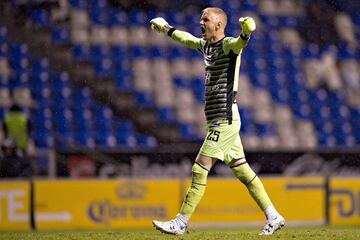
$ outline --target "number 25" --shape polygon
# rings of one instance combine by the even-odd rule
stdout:
[[[212,129],[209,130],[209,136],[208,134],[207,140],[209,140],[217,142],[219,139],[220,132]]]

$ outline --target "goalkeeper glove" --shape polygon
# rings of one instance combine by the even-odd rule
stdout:
[[[152,29],[158,31],[156,32],[161,32],[165,34],[168,34],[168,31],[173,28],[173,27],[169,25],[169,24],[165,19],[161,17],[156,17],[158,18],[155,18],[150,21]]]
[[[239,20],[239,22],[242,28],[242,32],[245,36],[249,37],[249,36],[256,28],[256,24],[253,18],[249,17],[240,17]]]

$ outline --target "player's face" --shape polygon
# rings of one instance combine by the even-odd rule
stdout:
[[[214,13],[206,10],[204,11],[203,12],[200,21],[200,25],[202,34],[202,38],[207,41],[211,41],[211,39],[215,36],[216,30],[216,24],[215,20],[217,19]]]

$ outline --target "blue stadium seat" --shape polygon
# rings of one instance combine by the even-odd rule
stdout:
[[[187,89],[191,89],[192,86],[190,85],[192,84],[190,80],[188,79],[186,79],[182,77],[177,76],[179,77],[175,77],[174,82],[176,87],[181,88]]]
[[[32,62],[32,72],[36,74],[39,73],[39,74],[43,72],[50,72],[50,68],[49,61],[47,58],[43,58],[39,59],[33,59]]]
[[[35,131],[33,136],[34,140],[36,146],[42,148],[50,148],[54,146],[54,141],[55,143],[54,137],[51,132],[47,132]]]
[[[188,140],[197,140],[198,138],[197,134],[196,133],[195,126],[191,124],[186,124],[182,123],[184,124],[180,124],[180,128],[179,128],[181,136],[185,139]]]
[[[320,51],[318,46],[314,44],[309,44],[303,48],[303,57],[306,59],[311,59],[318,58],[319,56],[319,51]]]
[[[88,6],[88,1],[86,0],[70,0],[70,2],[71,6],[77,9],[79,9],[86,10]]]
[[[5,57],[7,58],[9,54],[9,45],[5,42],[0,42],[0,59],[1,57]]]
[[[130,52],[131,50],[131,57],[136,58],[134,59],[141,58],[147,58],[148,56],[148,49],[142,46],[132,46]]]
[[[15,88],[19,87],[26,88],[30,88],[31,78],[29,73],[24,71],[20,72],[14,72],[13,77],[13,81],[11,83],[11,88]]]
[[[0,43],[5,43],[7,40],[8,31],[6,27],[4,26],[0,26]]]
[[[149,20],[146,12],[141,10],[134,9],[130,11],[129,10],[128,17],[128,22],[135,26],[148,26],[148,24]]]
[[[56,131],[54,135],[54,143],[56,148],[60,150],[62,149],[66,149],[65,150],[70,148],[77,147],[76,144],[74,133],[75,132],[67,131],[69,132]]]
[[[117,141],[116,137],[113,132],[107,131],[98,131],[96,135],[96,145],[100,147],[113,147],[117,146]]]
[[[113,66],[111,58],[107,58],[103,57],[105,58],[99,58],[95,60],[94,65],[94,70],[96,75],[102,77],[112,77],[114,73],[113,68]]]
[[[153,148],[157,147],[158,144],[156,138],[155,138],[152,136],[147,135],[143,134],[138,134],[137,137],[137,142],[139,147],[146,148]]]
[[[160,107],[159,109],[158,107],[158,116],[160,121],[164,123],[175,123],[177,120],[175,112],[174,113],[173,109],[164,107]]]
[[[349,45],[342,44],[339,46],[339,50],[338,55],[339,59],[343,60],[348,59],[355,59],[356,57],[356,48]]]
[[[116,62],[120,62],[129,58],[129,51],[128,47],[123,46],[119,45],[115,46],[113,46],[112,49],[113,60]]]
[[[94,133],[91,131],[80,131],[75,134],[75,139],[74,139],[76,143],[77,144],[88,147],[94,147],[96,142],[95,140]]]
[[[103,26],[107,27],[110,23],[108,11],[107,13],[106,9],[100,8],[94,8],[92,12],[91,13],[91,19],[92,23],[99,26]]]
[[[8,109],[3,107],[0,107],[0,119],[3,119],[5,115],[8,111]]]
[[[298,26],[298,19],[297,21],[296,17],[290,16],[281,16],[279,20],[280,21],[280,25],[283,27],[292,28],[297,28]]]
[[[52,39],[53,43],[58,44],[63,44],[61,45],[70,44],[71,42],[71,41],[69,33],[67,29],[63,27],[55,27],[52,31]]]
[[[129,92],[133,91],[134,87],[133,86],[132,78],[127,74],[122,75],[120,74],[116,74],[115,77],[115,86],[116,86],[118,90],[122,91]]]
[[[15,61],[19,61],[21,59],[25,57],[29,57],[29,52],[28,45],[26,44],[18,44],[14,43],[11,48],[10,55],[11,59]]]
[[[112,52],[110,47],[105,45],[93,45],[91,48],[91,57],[93,61],[95,61],[99,59],[107,58],[111,58],[112,56]]]
[[[275,132],[271,124],[272,123],[257,123],[256,126],[256,133],[260,136],[268,136],[275,135]]]
[[[204,103],[205,101],[205,83],[203,79],[201,78],[196,78],[192,80],[192,87],[194,94],[195,98],[201,103]]]
[[[143,107],[154,107],[155,105],[155,104],[151,95],[151,94],[144,92],[138,92],[136,95],[136,101],[138,105],[138,106]]]
[[[31,69],[31,64],[28,58],[27,57],[23,57],[18,59],[13,59],[11,62],[11,67],[15,70],[13,71],[20,72],[29,72]]]
[[[128,17],[126,12],[116,8],[112,8],[111,11],[109,22],[109,25],[112,26],[126,26],[126,25],[128,21]]]
[[[32,24],[36,27],[49,27],[50,25],[50,21],[49,14],[46,10],[42,9],[35,9],[31,14]]]
[[[0,74],[0,88],[9,88],[10,84],[10,80],[9,77]],[[1,60],[1,56],[0,58]]]
[[[166,11],[166,18],[171,25],[176,26],[180,26],[185,25],[186,17],[186,16],[183,12],[179,11],[175,11],[169,10],[170,11]],[[156,17],[161,15],[161,12],[160,15],[155,15]]]
[[[73,47],[73,56],[75,60],[80,61],[90,61],[91,57],[90,48],[88,45],[82,44],[75,44]]]

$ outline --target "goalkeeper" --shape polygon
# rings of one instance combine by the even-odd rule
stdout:
[[[154,220],[153,225],[162,232],[179,235],[184,233],[190,218],[201,199],[205,191],[208,173],[218,159],[224,161],[232,170],[234,174],[247,188],[252,197],[264,213],[267,219],[261,235],[270,235],[285,225],[285,219],[277,212],[267,194],[262,183],[246,161],[239,133],[241,123],[239,113],[235,98],[238,86],[240,59],[242,51],[256,27],[254,20],[249,17],[240,18],[239,22],[243,30],[238,38],[225,37],[224,32],[227,22],[227,16],[221,8],[211,7],[203,10],[200,23],[203,38],[197,38],[187,32],[181,31],[169,25],[165,19],[159,17],[151,20],[151,27],[158,32],[166,34],[177,42],[189,48],[200,51],[204,55],[205,69],[205,83],[206,87],[205,94],[205,113],[207,121],[207,134],[199,153],[192,168],[192,182],[183,201],[182,207],[174,220],[163,222]]]

